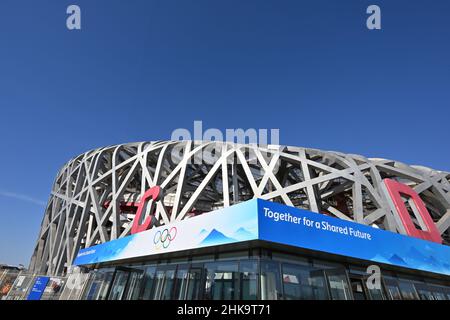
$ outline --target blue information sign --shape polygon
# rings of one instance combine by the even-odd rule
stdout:
[[[28,296],[27,300],[40,300],[45,289],[48,283],[50,278],[48,277],[37,277],[33,286]]]

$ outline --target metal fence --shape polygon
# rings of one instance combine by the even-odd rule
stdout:
[[[77,300],[81,299],[86,285],[89,281],[91,274],[76,273],[64,277],[60,276],[52,277],[48,277],[48,281],[39,300]],[[18,272],[13,273],[8,270],[8,273],[4,272],[0,275],[0,288],[2,288],[2,292],[1,299],[6,300],[26,300],[28,297],[37,279],[44,276],[36,274],[31,274],[24,272]]]
[[[8,293],[4,298],[4,300],[25,300],[27,297],[28,293],[30,289],[34,283],[34,279],[35,279],[34,275],[28,275],[22,272],[17,276],[17,277],[12,285],[12,286]]]

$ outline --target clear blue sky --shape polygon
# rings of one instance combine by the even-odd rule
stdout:
[[[280,128],[281,143],[388,158],[449,171],[450,99],[450,0],[419,1],[309,0],[190,0],[133,1],[113,0],[1,0],[0,5],[0,128],[1,146],[0,169],[0,262],[28,264],[36,240],[51,186],[58,169],[70,158],[92,148],[119,143],[148,140],[168,139],[175,128],[192,128],[194,120],[202,120],[207,128]],[[370,31],[365,28],[366,7],[377,3],[382,9],[382,31]],[[82,11],[82,31],[66,30],[66,9],[69,4],[78,4]]]

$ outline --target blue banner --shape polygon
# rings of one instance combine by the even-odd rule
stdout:
[[[348,221],[268,201],[258,200],[258,207],[259,239],[282,244],[334,254],[380,263],[441,274],[450,275],[450,247],[432,242],[395,233]]]
[[[252,240],[256,240],[258,236],[257,204],[255,200],[241,203],[237,205],[206,214],[148,230],[102,244],[80,250],[73,264],[78,265],[83,265],[141,257],[164,253],[207,247],[234,243]]]
[[[442,274],[450,275],[450,247],[432,242],[410,237],[360,224],[264,200],[254,199],[234,206],[139,233],[85,249],[81,249],[74,262],[75,265],[86,265],[139,257],[145,257],[158,254],[260,239],[267,241],[374,262]]]
[[[45,289],[48,283],[50,278],[48,277],[37,277],[33,286],[27,298],[27,300],[40,300]]]

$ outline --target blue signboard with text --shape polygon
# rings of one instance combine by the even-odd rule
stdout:
[[[436,273],[450,275],[450,247],[432,242],[399,234],[344,220],[268,201],[258,200],[258,215],[259,239],[282,244],[375,262]]]
[[[37,277],[33,286],[27,298],[27,300],[40,300],[48,283],[50,278],[48,277]]]

